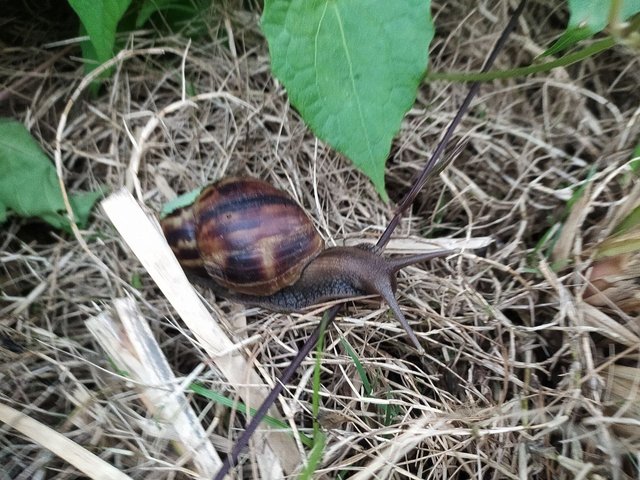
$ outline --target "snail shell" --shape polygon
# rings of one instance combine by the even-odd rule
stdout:
[[[258,179],[233,177],[224,179],[206,187],[191,206],[183,208],[166,217],[161,222],[164,234],[183,267],[203,277],[205,273],[216,283],[234,292],[262,296],[270,295],[296,282],[304,269],[324,248],[323,240],[304,211],[289,195]]]
[[[285,193],[260,180],[248,178],[226,178],[205,188],[192,205],[178,210],[161,220],[162,229],[173,251],[188,275],[195,281],[211,288],[217,293],[245,304],[282,312],[297,311],[322,302],[370,294],[379,295],[386,301],[418,350],[424,352],[415,334],[404,316],[395,296],[397,272],[406,266],[452,253],[446,250],[391,259],[382,257],[373,245],[325,248],[322,239],[301,207]]]

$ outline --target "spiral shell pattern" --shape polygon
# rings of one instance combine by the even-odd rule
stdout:
[[[260,180],[249,178],[226,178],[205,188],[191,207],[184,208],[166,217],[161,223],[166,237],[183,267],[200,274],[204,271],[218,284],[233,291],[248,294],[266,296],[295,283],[308,263],[324,249],[323,240],[302,208],[287,194]]]

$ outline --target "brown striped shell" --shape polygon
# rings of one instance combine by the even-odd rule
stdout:
[[[307,264],[323,250],[323,241],[304,211],[289,195],[260,180],[248,178],[227,178],[206,187],[190,207],[183,208],[165,217],[161,222],[164,234],[184,269],[202,275],[206,272],[217,284],[236,292],[248,294],[266,296],[296,282]]]

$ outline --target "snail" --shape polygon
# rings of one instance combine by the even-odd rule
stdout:
[[[193,281],[208,286],[223,297],[245,304],[279,312],[294,312],[326,301],[375,294],[383,298],[420,352],[424,352],[415,334],[405,318],[395,297],[397,272],[406,266],[451,253],[445,250],[396,258],[384,258],[374,245],[363,244],[351,247],[324,247],[324,241],[303,209],[286,193],[259,179],[231,177],[223,179],[204,188],[191,205],[176,210],[163,218],[160,223],[165,237],[189,278]]]

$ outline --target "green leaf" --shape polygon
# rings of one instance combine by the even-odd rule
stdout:
[[[96,201],[103,197],[105,193],[101,188],[100,190],[85,192],[81,192],[71,195],[69,199],[71,207],[77,220],[77,223],[83,228],[87,225],[90,213]]]
[[[97,59],[102,63],[111,58],[115,41],[115,37],[118,23],[124,14],[132,0],[67,0],[80,19],[90,38],[91,43],[94,47]]]
[[[179,196],[163,205],[161,212],[161,218],[162,218],[181,208],[191,205],[196,199],[204,187],[201,187],[185,193]]]
[[[0,222],[6,220],[8,212],[25,217],[38,217],[56,228],[69,229],[70,227],[54,166],[35,140],[21,123],[12,120],[0,118]],[[103,192],[98,191],[78,194],[70,197],[70,202],[80,228],[86,226],[91,208]]]
[[[89,74],[91,72],[101,64],[94,46],[90,40],[85,40],[80,43],[84,65],[85,74]],[[98,79],[94,80],[89,87],[89,92],[94,99],[99,92],[100,82],[97,80],[110,77],[112,68],[101,73]],[[87,32],[84,26],[81,23],[79,31],[79,35],[82,37],[87,36]]]
[[[415,101],[417,89],[426,71],[429,45],[434,33],[429,0],[329,0],[266,0],[262,20],[262,28],[268,40],[273,71],[286,88],[291,102],[317,136],[351,159],[373,182],[382,197],[387,200],[384,184],[384,168],[393,138],[400,128],[402,118]]]
[[[574,45],[580,41],[590,37],[604,30],[608,24],[613,1],[611,0],[569,0],[570,19],[567,29],[559,39],[547,50],[541,56],[553,55]],[[618,0],[621,2],[620,15],[620,20],[624,21],[640,11],[640,0]]]
[[[97,67],[102,63],[99,58],[96,50],[94,46],[90,40],[87,40],[80,43],[83,58],[85,66],[85,72],[88,73]],[[87,35],[87,32],[85,27],[81,24],[79,32],[79,35],[83,37]]]

